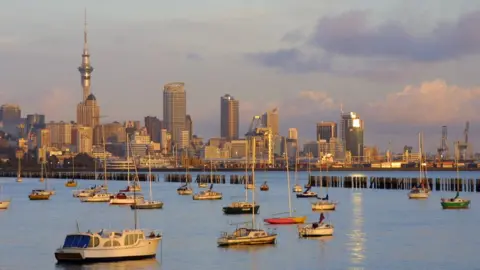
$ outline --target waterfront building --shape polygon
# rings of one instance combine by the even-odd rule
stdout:
[[[186,124],[186,95],[185,86],[183,82],[172,82],[164,85],[163,98],[163,121],[166,129],[171,135],[172,139],[172,143],[180,143],[182,136],[182,131],[185,130]]]
[[[220,115],[221,137],[229,141],[239,139],[239,101],[232,96],[228,94],[221,97],[220,108],[221,108]]]

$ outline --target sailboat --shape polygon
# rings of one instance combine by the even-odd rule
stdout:
[[[456,159],[456,168],[457,172],[456,185],[457,192],[456,190],[456,196],[452,198],[441,198],[441,205],[443,209],[468,209],[471,201],[469,199],[465,199],[460,197],[460,189],[459,176],[458,160]]]
[[[211,162],[210,179],[211,183],[210,188],[206,190],[202,191],[199,192],[193,195],[193,200],[221,200],[223,197],[222,193],[214,191],[213,190],[213,171],[212,160]]]
[[[325,197],[320,197],[316,196],[318,200],[316,202],[312,203],[312,211],[326,211],[335,210],[336,206],[337,203],[330,200],[329,201],[328,188],[328,183],[326,186],[327,191]],[[320,185],[320,191],[322,190],[323,184],[321,173],[321,160],[320,162],[320,170],[319,168],[320,174],[320,181],[322,181]],[[328,170],[328,165],[327,167],[327,172]]]
[[[18,166],[17,177],[16,182],[23,182],[23,180],[21,176],[21,159],[19,156],[18,161]]]
[[[418,134],[419,138],[419,167],[420,173],[419,182],[421,186],[419,189],[417,186],[413,187],[408,194],[409,199],[426,199],[428,198],[430,194],[430,190],[428,186],[428,180],[426,174],[426,163],[424,167],[423,150],[423,135],[424,134],[420,133]]]
[[[149,159],[148,163],[149,167],[149,176],[148,174],[149,182],[149,190],[150,200],[144,200],[140,202],[134,202],[134,204],[130,205],[131,209],[160,209],[163,207],[164,203],[161,201],[157,201],[153,200],[152,189],[152,178],[151,167],[150,152],[148,155]]]
[[[85,195],[83,196],[77,196],[80,197],[80,202],[110,202],[111,197],[115,196],[109,192],[108,194],[107,176],[106,155],[104,155],[105,159],[104,160],[104,171],[103,175],[104,179],[104,184],[98,187],[94,187],[93,189],[88,189],[78,194],[81,195]]]
[[[107,176],[107,162],[106,157],[107,159],[106,150],[106,145],[105,138],[104,125],[102,125],[102,132],[103,150],[104,160],[103,164],[104,174],[104,184],[100,186],[101,189],[107,191],[108,191]],[[95,177],[96,179],[96,175],[95,173]]]
[[[269,187],[266,180],[260,187],[260,191],[268,191],[269,189]]]
[[[130,140],[128,132],[127,134],[127,140],[126,144],[127,160],[127,188],[119,191],[122,192],[126,192],[141,191],[141,187],[138,182],[138,178],[136,177],[134,178],[132,186],[130,183],[130,150],[129,152],[130,144]],[[136,169],[136,164],[135,166],[135,171]]]
[[[186,168],[185,173],[185,177],[186,181],[185,184],[181,185],[177,190],[178,195],[192,195],[193,193],[193,189],[190,187],[188,177],[189,162],[188,161],[189,159],[188,154],[188,150],[187,153],[187,163],[185,167]]]
[[[248,189],[250,188],[245,187],[245,201],[237,201],[233,202],[229,205],[222,208],[223,212],[227,215],[242,214],[251,214],[249,213],[257,214],[260,207],[260,205],[254,203],[248,202]],[[246,179],[245,182],[245,186],[249,185],[248,180],[249,180],[248,171],[247,159],[246,158],[245,165],[245,175]],[[255,166],[255,156],[253,156],[253,159],[252,166]],[[248,155],[248,151],[249,147],[247,141],[247,157]],[[253,194],[255,191],[255,187],[251,188]],[[252,177],[252,185],[254,186],[253,174]],[[254,170],[254,168],[251,169]]]
[[[46,178],[44,182],[45,184],[45,189],[36,189],[32,190],[28,197],[29,197],[30,200],[49,200],[50,198],[50,196],[55,195],[55,190],[52,190],[48,189],[48,178]]]
[[[302,227],[300,225],[298,228],[298,232],[300,237],[315,237],[328,236],[332,236],[334,232],[334,228],[333,224],[329,223],[325,223],[323,222],[325,218],[324,214],[322,213],[321,212],[319,221],[314,223],[308,224]]]
[[[251,208],[252,219],[251,224],[252,224],[251,228],[243,227],[238,228],[232,233],[223,232],[220,238],[217,239],[218,246],[246,245],[254,245],[275,244],[277,236],[277,234],[275,231],[271,232],[267,232],[266,230],[256,228],[255,221],[255,191],[253,188],[252,193],[252,202],[253,208]],[[253,148],[252,153],[253,158],[252,173],[252,179],[253,185],[255,182],[255,151]],[[252,137],[253,142],[256,140]],[[255,146],[255,142],[251,145]]]
[[[198,187],[201,188],[206,188],[208,187],[208,183],[207,182],[203,182],[202,178],[200,178],[198,183]],[[210,161],[210,177],[212,177],[213,165],[212,161]],[[205,171],[205,165],[204,167],[204,173]]]
[[[304,223],[307,217],[305,216],[293,216],[292,213],[292,204],[291,200],[290,183],[290,176],[288,158],[288,154],[286,150],[285,156],[286,160],[287,174],[288,195],[289,213],[288,211],[289,216],[285,217],[275,217],[264,219],[265,222],[271,224],[297,224]],[[283,214],[285,213],[280,213]]]
[[[137,210],[135,207],[134,212],[134,229],[125,229],[121,231],[110,231],[102,230],[98,232],[92,232],[89,230],[86,232],[80,232],[78,224],[76,233],[68,234],[65,239],[62,247],[57,249],[54,254],[56,259],[59,263],[85,263],[111,261],[110,262],[130,260],[136,260],[152,258],[156,257],[157,250],[162,238],[162,234],[154,230],[150,230],[148,234],[146,230],[137,228],[138,218]]]
[[[298,161],[298,147],[295,149],[297,149],[295,157],[295,171],[294,176],[295,180],[295,184],[293,188],[293,192],[297,193],[301,193],[303,190],[301,186],[301,185],[298,184],[298,167],[297,169]],[[288,155],[287,158],[288,160]],[[288,162],[287,163],[288,165]]]
[[[0,186],[0,210],[3,210],[8,208],[11,202],[11,200],[9,199],[3,199],[2,194],[3,196],[3,188],[4,187]]]
[[[66,182],[65,183],[65,187],[76,187],[77,185],[77,181],[75,181],[75,156],[72,155],[72,179],[71,179]]]

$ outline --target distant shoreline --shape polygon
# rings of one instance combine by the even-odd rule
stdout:
[[[362,168],[329,168],[328,171],[344,171],[348,172],[357,171],[375,171],[384,172],[407,171],[418,171],[418,168],[371,168],[366,167]],[[181,173],[185,173],[185,168],[152,168],[152,172],[164,172]],[[244,172],[246,168],[216,168],[213,172]],[[267,171],[270,172],[277,172],[286,171],[286,168],[270,168],[266,169],[262,168],[257,168],[256,171],[259,172]],[[457,170],[454,168],[428,168],[427,171],[437,171],[454,172]],[[36,169],[25,168],[22,172],[22,174],[33,173],[40,173],[40,170],[35,168]],[[90,168],[75,168],[76,173],[89,172],[93,172],[94,170]],[[201,168],[192,168],[187,170],[190,172],[202,172],[209,173],[211,170],[205,170]],[[65,169],[59,168],[57,169],[49,170],[47,171],[54,172],[63,172],[68,173],[72,171],[68,168]],[[0,178],[2,174],[16,174],[17,170],[0,170]],[[480,171],[480,168],[459,168],[459,171]],[[115,172],[118,173],[123,172],[127,172],[127,170],[108,170],[109,173]],[[148,168],[141,168],[136,170],[143,173],[148,172]],[[308,168],[300,168],[296,171],[308,171]],[[311,171],[315,172],[320,171],[316,168]],[[103,173],[103,170],[98,170],[97,173]],[[133,173],[135,171],[129,170]],[[324,168],[322,171],[326,171]]]

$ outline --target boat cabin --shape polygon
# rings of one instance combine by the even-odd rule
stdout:
[[[97,233],[93,233],[89,232],[85,233],[70,234],[66,236],[63,246],[63,248],[94,248],[117,247],[122,247],[135,245],[139,241],[144,240],[150,238],[158,238],[162,236],[158,233],[156,234],[152,231],[147,237],[143,230],[126,230],[119,232],[111,231],[111,232],[103,230]]]
[[[239,228],[235,230],[233,234],[234,237],[259,237],[268,236],[266,232],[263,230],[254,229],[244,228]]]

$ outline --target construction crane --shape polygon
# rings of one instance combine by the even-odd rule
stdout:
[[[245,135],[247,139],[252,140],[252,142],[255,142],[257,137],[259,137],[265,142],[266,140],[267,148],[267,162],[265,162],[269,165],[273,165],[273,136],[272,131],[270,127],[264,127],[262,124],[261,117],[259,116],[254,116],[252,119],[248,132]],[[251,147],[256,147],[253,143]]]
[[[448,151],[449,151],[447,139],[448,139],[448,133],[447,126],[442,126],[442,132],[441,143],[439,148],[437,148],[438,158],[438,160],[444,160],[448,159]]]

